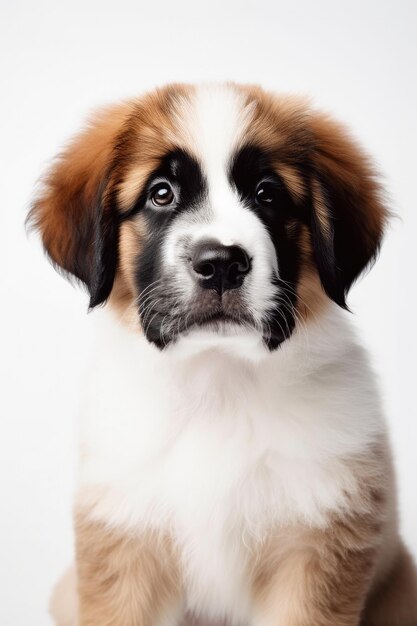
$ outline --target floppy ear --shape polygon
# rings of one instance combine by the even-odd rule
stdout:
[[[128,105],[124,104],[104,110],[98,114],[86,130],[79,135],[57,159],[44,180],[43,190],[33,204],[28,219],[29,223],[40,231],[44,247],[54,265],[83,282],[87,286],[90,296],[90,308],[103,303],[110,294],[117,266],[118,246],[118,221],[115,209],[108,200],[108,183],[115,144],[129,111]]]
[[[346,308],[346,295],[353,282],[366,267],[372,262],[378,252],[388,215],[382,199],[382,191],[377,179],[376,173],[368,159],[341,126],[325,116],[315,115],[311,120],[314,145],[313,155],[311,191],[312,202],[310,222],[314,255],[323,287],[329,297],[342,307]]]

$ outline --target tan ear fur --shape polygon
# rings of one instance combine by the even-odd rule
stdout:
[[[45,177],[42,190],[33,204],[29,217],[29,223],[40,231],[44,247],[54,264],[63,270],[86,284],[90,292],[92,306],[101,302],[108,296],[114,272],[117,252],[117,230],[114,224],[115,215],[111,215],[111,207],[106,206],[106,195],[107,175],[113,156],[114,147],[120,132],[131,111],[132,105],[125,103],[102,110],[94,116],[85,130],[77,136],[56,160]]]

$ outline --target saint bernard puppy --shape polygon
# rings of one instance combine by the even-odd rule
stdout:
[[[40,231],[45,249],[55,266],[87,286],[91,309],[104,305],[97,313],[97,347],[89,375],[81,418],[80,465],[75,506],[76,566],[58,585],[51,608],[59,626],[177,626],[181,624],[255,626],[417,626],[417,586],[414,566],[398,534],[394,479],[386,428],[374,377],[366,355],[350,325],[346,296],[353,282],[375,259],[389,214],[373,165],[343,127],[299,98],[272,95],[258,87],[230,84],[193,86],[174,84],[99,112],[53,164],[31,209],[30,222]]]

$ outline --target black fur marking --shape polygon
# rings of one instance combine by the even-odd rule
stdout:
[[[104,200],[104,189],[108,181],[104,180],[97,192],[92,224],[85,225],[85,231],[89,233],[85,245],[79,243],[78,248],[83,255],[84,263],[87,259],[85,274],[82,279],[87,285],[90,295],[89,309],[91,309],[105,302],[110,294],[114,280],[118,263],[118,251],[119,219],[117,209],[114,204]]]
[[[277,296],[276,305],[268,314],[265,335],[265,342],[272,351],[292,334],[295,324],[295,318],[294,309],[297,301],[296,290],[299,274],[299,252],[297,244],[297,233],[290,237],[286,228],[289,220],[297,219],[304,221],[306,217],[304,209],[295,205],[283,181],[272,168],[269,155],[258,148],[253,146],[246,146],[234,157],[230,170],[230,180],[240,194],[242,200],[248,208],[254,211],[264,224],[270,234],[277,255],[279,271],[279,275],[271,278],[279,287],[281,293]],[[258,184],[263,180],[267,180],[274,186],[273,202],[268,206],[260,205],[256,200],[256,191]]]
[[[161,253],[163,242],[167,229],[179,214],[197,209],[207,193],[207,184],[197,162],[185,152],[180,149],[167,155],[162,161],[157,170],[152,173],[140,197],[126,218],[134,215],[139,212],[146,218],[148,237],[137,260],[137,266],[136,277],[139,293],[144,295],[139,299],[139,310],[146,335],[149,340],[162,347],[161,330],[161,323],[165,315],[169,312],[166,308],[175,297],[172,287],[164,279],[164,285],[161,284],[163,271],[161,264]],[[173,184],[178,190],[179,196],[177,205],[171,209],[160,209],[153,207],[149,200],[149,191],[153,180],[161,177],[165,178]],[[153,299],[156,304],[148,298],[153,285],[156,287]],[[158,298],[163,300],[162,304],[156,302]]]
[[[324,233],[316,212],[313,205],[313,197],[310,198],[310,226],[313,245],[313,253],[323,287],[328,296],[336,303],[343,308],[347,309],[345,297],[346,293],[340,270],[337,264],[335,253],[335,219],[330,209],[330,192],[321,186],[323,200],[326,206],[328,215],[329,233]]]
[[[368,265],[372,263],[378,253],[380,241],[373,239],[366,230],[367,226],[362,214],[358,209],[358,205],[364,200],[351,190],[346,190],[337,186],[334,181],[322,174],[314,173],[316,180],[320,187],[322,195],[327,211],[330,228],[329,236],[323,233],[318,220],[313,205],[311,209],[311,229],[314,254],[322,285],[328,296],[341,307],[349,311],[346,301],[347,294],[356,279]]]
[[[204,178],[199,165],[195,159],[182,150],[178,149],[166,155],[162,160],[158,168],[152,173],[144,187],[142,193],[130,210],[123,214],[123,219],[128,219],[140,212],[145,212],[152,220],[154,217],[157,223],[159,219],[158,215],[165,211],[156,209],[148,202],[148,198],[152,182],[158,178],[166,179],[179,189],[179,198],[178,205],[175,209],[175,213],[186,210],[191,210],[201,202],[207,192],[207,184]]]

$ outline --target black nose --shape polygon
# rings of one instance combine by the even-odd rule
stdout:
[[[241,286],[246,275],[250,272],[251,266],[250,260],[245,250],[241,247],[236,245],[228,246],[221,245],[220,243],[211,241],[201,242],[195,247],[191,258],[192,268],[202,287],[215,290],[221,295],[224,291],[237,288]]]

